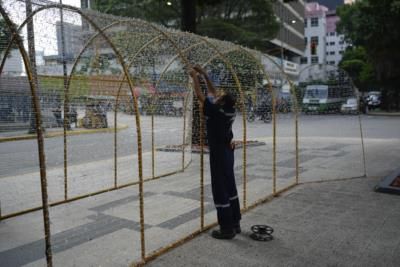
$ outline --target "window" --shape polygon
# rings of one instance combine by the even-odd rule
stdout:
[[[315,44],[318,45],[319,44],[319,40],[318,36],[312,36],[310,40],[310,42]]]
[[[303,64],[308,64],[308,58],[306,57],[301,57],[300,63]]]
[[[339,44],[342,45],[344,44],[344,41],[339,41]]]
[[[328,64],[331,65],[335,65],[335,61],[329,61]]]
[[[314,64],[318,63],[319,59],[318,56],[313,56],[315,57],[311,57],[311,63]]]
[[[341,55],[345,52],[342,50],[340,50],[339,53]]]
[[[335,36],[336,33],[334,32],[330,32],[330,36]]]
[[[329,55],[329,52],[326,52],[326,55]]]
[[[330,42],[331,47],[333,45],[335,45],[335,42]]]
[[[307,37],[304,38],[305,44],[306,46],[308,42],[308,41]]]
[[[307,27],[307,23],[308,21],[306,17],[304,20],[305,29]]]
[[[332,55],[335,55],[335,51],[332,51],[328,54]]]
[[[329,46],[329,43],[327,41],[326,46]]]
[[[319,21],[318,17],[313,17],[315,18],[311,18],[311,27],[318,27],[319,23],[317,22]]]

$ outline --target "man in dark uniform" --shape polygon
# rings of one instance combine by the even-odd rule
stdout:
[[[212,237],[219,239],[232,239],[236,234],[241,232],[240,225],[241,214],[234,174],[234,145],[232,142],[233,137],[232,126],[236,115],[234,106],[236,101],[231,94],[227,94],[217,97],[216,90],[205,71],[197,65],[190,73],[194,83],[195,92],[200,102],[203,103],[203,110],[206,117],[207,136],[209,148],[212,191],[215,206],[217,210],[217,216],[220,229],[212,231]],[[199,74],[203,77],[207,85],[207,97],[204,96],[200,87]]]

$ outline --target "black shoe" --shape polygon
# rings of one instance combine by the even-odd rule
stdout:
[[[241,233],[241,229],[240,225],[236,225],[235,227],[234,225],[234,230],[236,234],[240,234]]]
[[[234,230],[227,231],[217,230],[213,230],[211,234],[212,237],[218,239],[233,239],[235,237],[236,233]]]

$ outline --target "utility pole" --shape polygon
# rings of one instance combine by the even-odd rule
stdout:
[[[63,14],[63,10],[62,6],[63,4],[62,0],[59,0],[60,6],[60,26],[61,48],[61,52],[63,69],[64,87],[64,126],[67,130],[71,130],[70,117],[69,102],[67,89],[68,75],[66,59],[65,38],[64,23]]]
[[[184,31],[188,31],[194,33],[196,32],[196,1],[194,0],[181,0],[181,30]]]
[[[39,93],[37,74],[35,48],[34,27],[33,18],[28,21],[27,26],[28,49],[28,50],[33,81],[35,85],[35,86],[38,90],[37,91],[38,96],[40,97],[40,91]],[[28,133],[36,133],[36,125],[33,107],[32,103],[31,106],[30,127]],[[29,17],[32,13],[32,4],[31,0],[26,0],[26,17]]]

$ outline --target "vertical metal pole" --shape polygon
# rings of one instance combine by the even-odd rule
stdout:
[[[200,206],[201,216],[200,220],[201,218],[200,227],[202,231],[204,228],[204,141],[204,137],[203,133],[204,129],[204,122],[203,107],[203,103],[199,103],[200,117],[200,145],[200,202],[201,208]]]
[[[272,102],[273,108],[272,106],[273,114],[273,194],[275,195],[277,191],[276,186],[277,183],[276,178],[277,180],[276,174],[277,170],[276,169],[276,162],[277,158],[276,153],[276,145],[277,147],[276,140],[276,96],[274,92],[272,95],[273,97]],[[283,86],[283,77],[284,63],[283,65],[284,59],[284,38],[285,34],[284,21],[284,3],[280,1],[280,19],[281,37],[280,35],[281,43],[280,55],[281,59],[280,62],[281,67],[280,80],[280,89],[278,90],[282,90]]]
[[[116,99],[116,101],[114,109],[114,185],[115,189],[118,185],[117,178],[118,170],[117,172],[118,165],[117,158],[118,152],[117,128],[118,127],[117,122],[117,111],[119,103],[120,93],[121,90],[119,90]]]
[[[183,102],[183,132],[182,149],[182,171],[184,171],[185,167],[185,157],[186,139],[186,109],[187,97],[184,97]]]
[[[37,69],[36,58],[35,46],[34,27],[33,18],[27,22],[27,29],[28,47],[28,51],[30,63],[30,65],[33,81],[35,83],[35,87],[38,89]],[[36,124],[35,119],[34,110],[32,103],[31,106],[30,126],[29,133],[36,133]],[[31,0],[27,0],[26,3],[26,17],[30,16],[32,12],[32,4]]]
[[[152,106],[151,125],[151,136],[152,154],[152,177],[154,180],[155,176],[155,143],[154,124],[154,109],[155,111],[154,105],[154,101],[152,101]],[[155,60],[153,56],[152,60],[153,70],[152,80],[153,78],[153,84],[154,90],[156,90],[155,75],[156,77],[155,68]]]
[[[292,102],[295,104],[295,111],[294,109],[295,115],[295,146],[296,152],[295,150],[296,156],[296,184],[300,183],[299,182],[299,140],[298,135],[299,137],[298,124],[298,116],[299,108],[297,100],[297,93],[293,84],[290,84],[292,93],[292,97],[294,94],[294,98]]]
[[[155,143],[154,126],[154,108],[153,106],[153,111],[151,117],[151,137],[152,155],[152,177],[154,180],[155,176]]]
[[[39,160],[41,183],[42,204],[43,208],[43,215],[45,238],[45,250],[47,265],[49,267],[53,267],[52,260],[51,237],[48,200],[47,183],[45,159],[44,144],[41,118],[41,114],[38,96],[38,92],[36,90],[38,87],[36,67],[35,47],[34,36],[34,32],[33,17],[28,23],[27,27],[28,33],[28,42],[30,65],[27,61],[28,58],[24,49],[23,48],[23,42],[17,37],[19,47],[22,54],[28,77],[31,86],[33,101],[33,108],[35,111],[35,132],[37,133]],[[31,0],[26,0],[26,17],[29,17],[32,12],[32,5]],[[5,18],[9,26],[13,27],[7,16],[4,16],[5,12],[3,8],[0,7],[3,18]],[[13,30],[16,35],[15,28]]]
[[[68,76],[66,63],[65,48],[64,24],[63,15],[62,0],[59,0],[60,5],[60,27],[62,58],[63,69],[64,87],[64,114],[63,133],[64,155],[64,200],[68,200],[68,170],[67,147],[67,135],[66,133],[67,129],[70,129],[69,120],[69,108],[67,87],[68,85]]]
[[[273,195],[275,195],[277,191],[276,188],[276,178],[277,180],[276,174],[277,170],[276,169],[276,158],[277,160],[276,153],[276,110],[276,97],[274,92],[272,92],[272,114],[273,122]],[[269,86],[271,86],[271,90],[273,91],[272,85]]]

